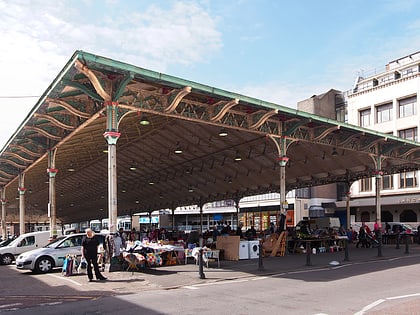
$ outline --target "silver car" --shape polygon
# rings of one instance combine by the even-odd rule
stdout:
[[[33,250],[20,254],[16,260],[16,267],[19,269],[28,269],[38,273],[45,273],[49,272],[54,268],[62,267],[65,259],[67,255],[76,255],[80,261],[82,240],[85,234],[83,233],[69,235],[63,238],[58,239],[50,243],[44,247]],[[104,244],[104,235],[100,234],[96,234],[101,244]]]

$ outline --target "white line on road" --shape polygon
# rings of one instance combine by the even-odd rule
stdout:
[[[45,303],[37,304],[40,306],[49,306],[62,304],[62,302],[51,302],[49,303]]]
[[[190,286],[185,286],[182,288],[193,290],[198,290],[199,288],[198,287]]]
[[[388,300],[394,300],[408,298],[413,297],[420,296],[420,293],[413,293],[415,294],[410,294],[398,296],[390,297],[382,299],[380,299],[366,306],[360,311],[354,314],[355,315],[362,315],[369,310]]]
[[[183,286],[183,288],[190,289],[195,289],[193,290],[199,289],[199,287],[211,286],[216,285],[222,285],[234,283],[239,283],[251,281],[248,279],[239,279],[237,280],[227,280],[223,281],[204,283],[187,286]]]
[[[68,281],[76,285],[81,286],[82,286],[82,284],[67,277],[59,276],[52,274],[48,274],[48,276],[54,277],[59,279]]]
[[[7,308],[15,306],[19,306],[23,304],[21,303],[14,303],[12,304],[0,305],[0,308]]]
[[[250,279],[251,281],[262,280],[269,278],[270,277],[265,276],[261,276],[261,277],[252,278]]]
[[[420,296],[420,293],[414,293],[416,294],[411,294],[398,296],[386,298],[386,300],[391,300],[398,299],[407,298],[411,297]]]
[[[365,314],[365,312],[382,303],[386,301],[383,299],[379,299],[381,300],[378,300],[366,306],[360,311],[354,314],[355,315],[361,315]]]

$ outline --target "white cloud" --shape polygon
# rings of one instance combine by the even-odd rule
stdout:
[[[76,50],[82,50],[158,71],[165,72],[169,64],[182,64],[186,65],[202,62],[222,48],[221,35],[217,28],[217,20],[211,16],[196,2],[176,2],[172,5],[167,5],[161,8],[153,5],[145,7],[143,2],[134,1],[129,3],[139,8],[126,12],[120,9],[128,6],[111,6],[118,1],[108,1],[100,7],[96,6],[94,1],[79,1],[59,0],[51,2],[41,0],[23,1],[10,1],[0,0],[0,10],[2,14],[0,21],[0,39],[2,46],[0,53],[1,83],[0,107],[2,111],[0,118],[0,149],[17,128],[38,100],[31,98],[10,99],[3,96],[41,95],[58,74],[67,61]]]

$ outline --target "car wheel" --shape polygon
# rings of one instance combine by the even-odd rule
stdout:
[[[42,257],[38,259],[35,264],[35,271],[39,273],[45,273],[50,272],[53,268],[53,262],[51,258],[47,257]]]
[[[2,264],[6,265],[13,264],[11,263],[15,260],[13,255],[11,254],[4,254],[3,256],[2,254],[1,262]]]

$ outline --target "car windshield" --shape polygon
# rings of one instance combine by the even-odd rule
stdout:
[[[0,247],[6,246],[6,245],[10,244],[13,240],[11,239],[7,239],[0,242]]]
[[[24,240],[24,236],[19,236],[6,246],[11,246],[16,247],[19,245],[22,240],[23,238]]]
[[[49,248],[54,247],[56,246],[58,242],[62,241],[65,237],[64,236],[60,236],[53,240],[51,242],[44,246],[44,247]]]
[[[413,230],[413,227],[411,225],[407,224],[402,224],[406,230],[407,229]]]

